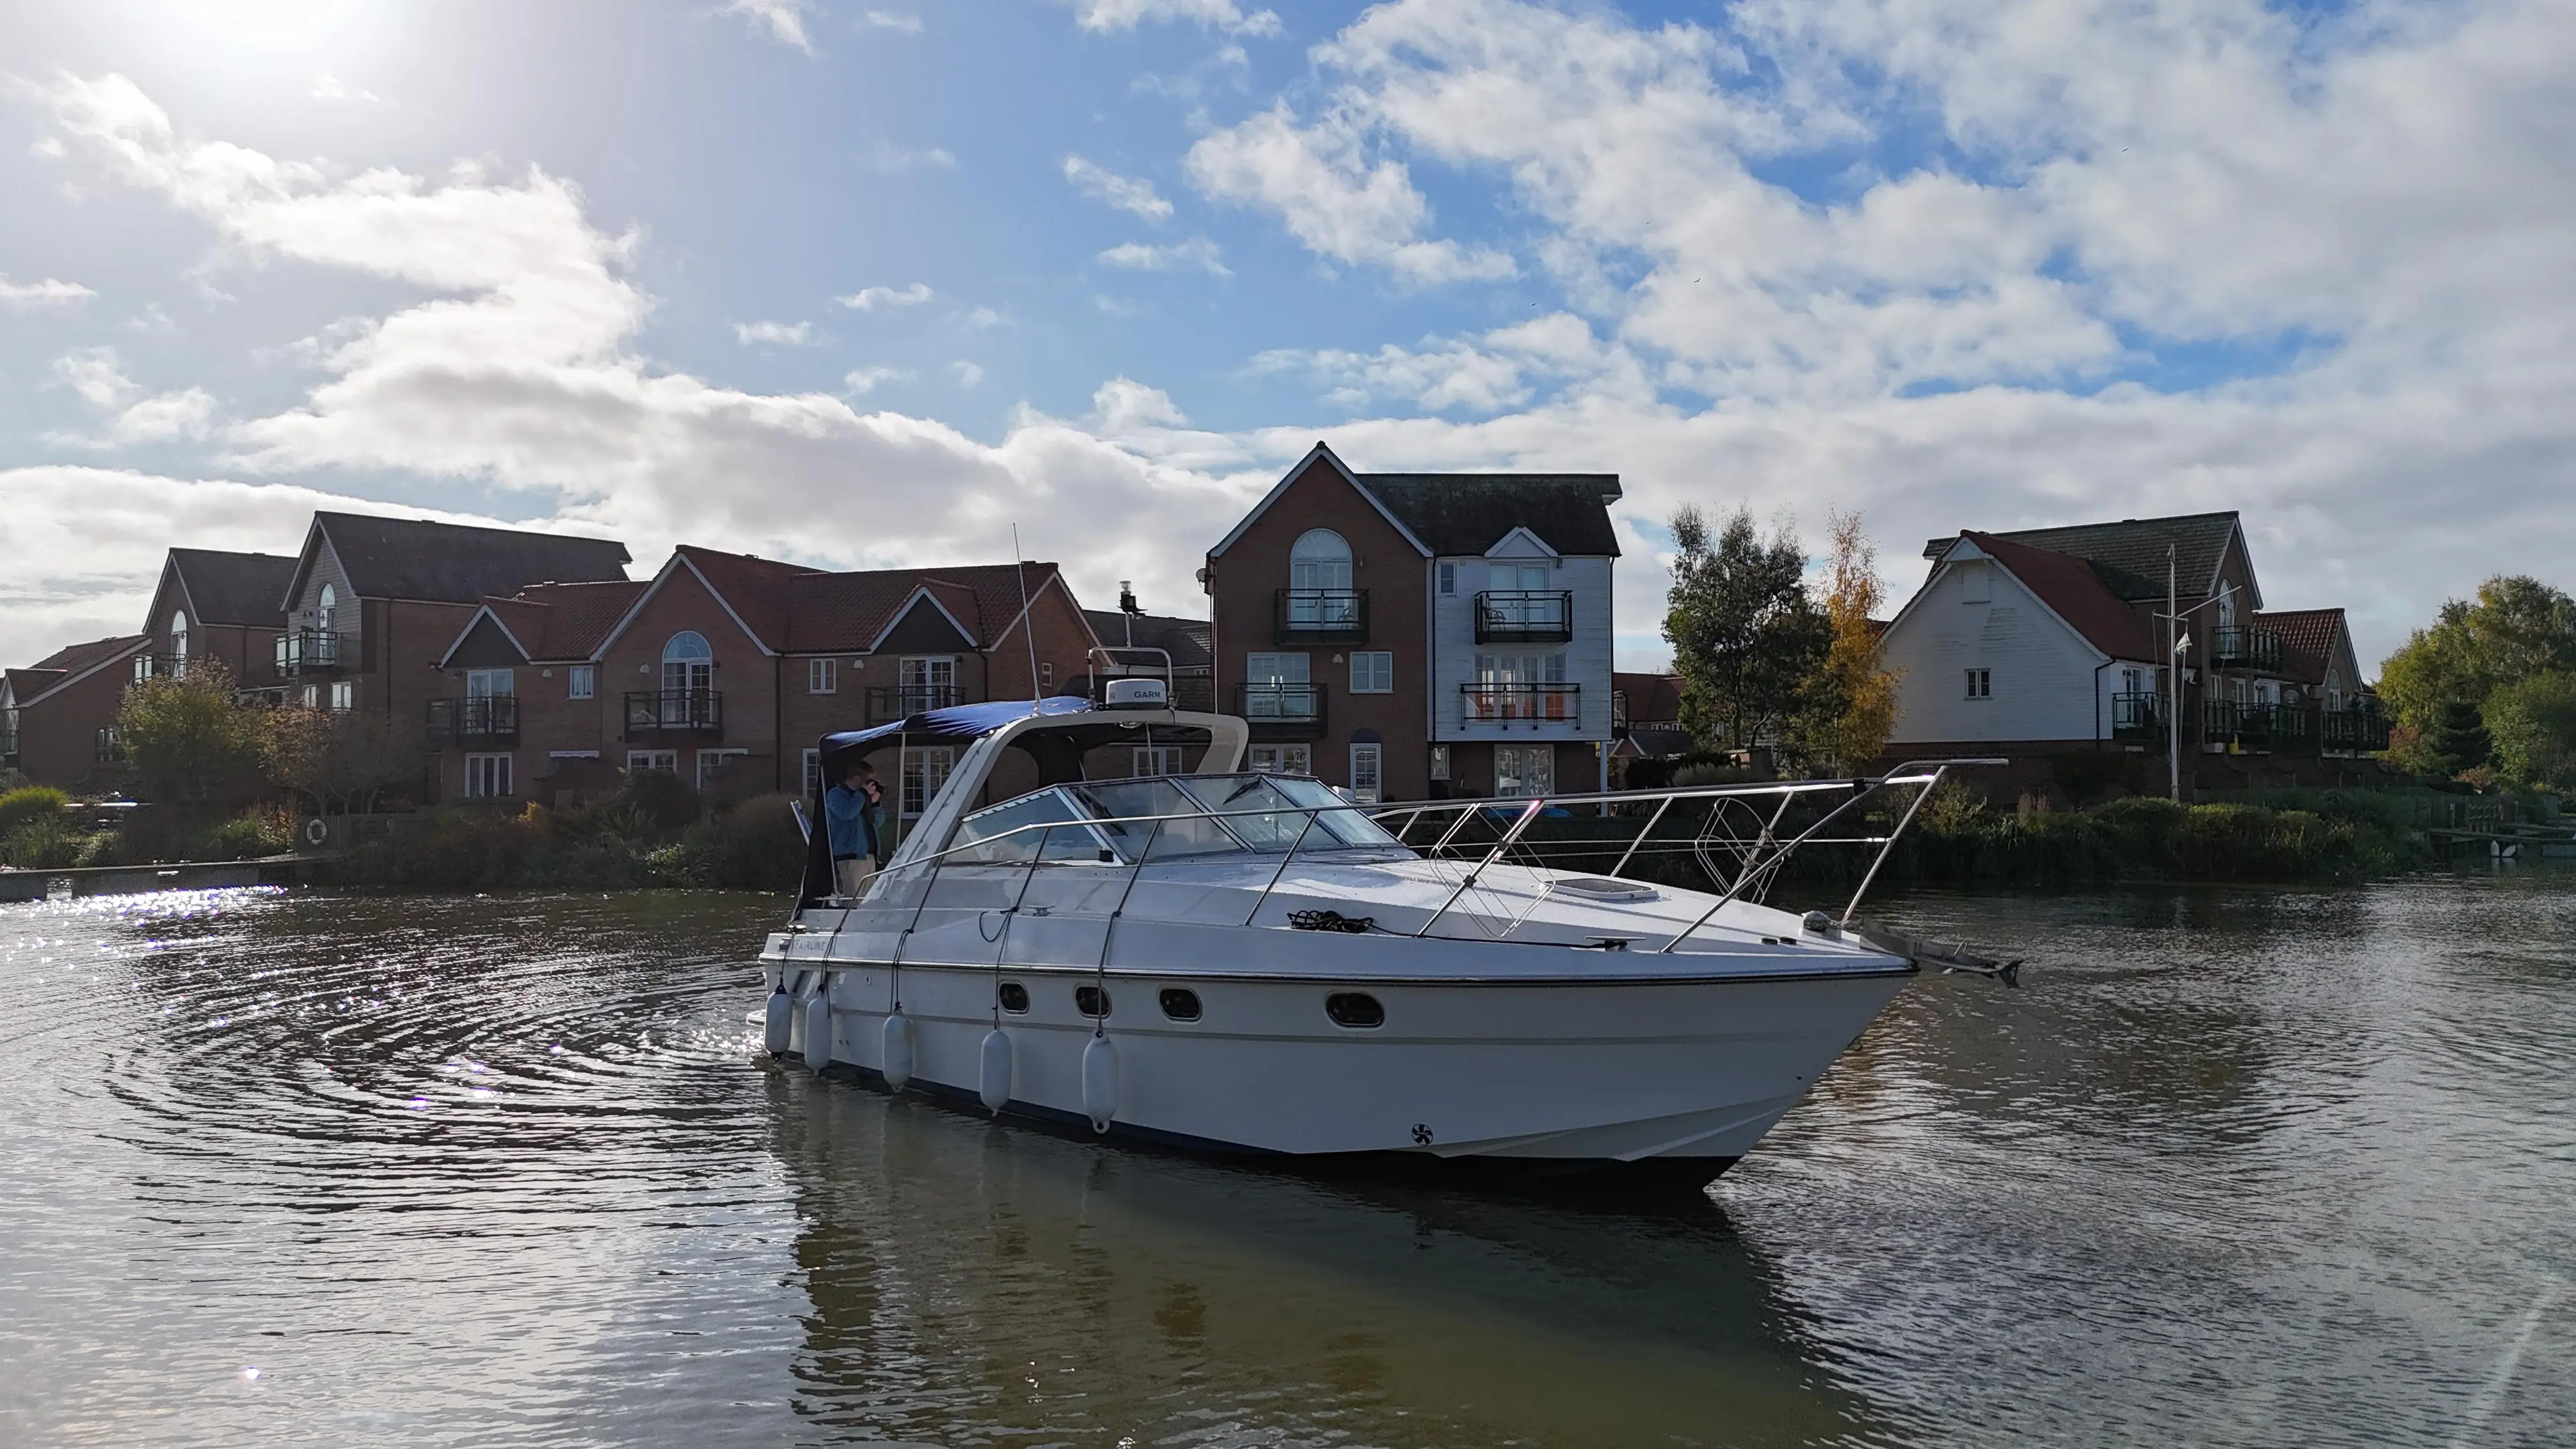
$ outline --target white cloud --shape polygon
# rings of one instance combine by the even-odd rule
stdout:
[[[52,370],[57,380],[95,407],[119,406],[140,391],[140,386],[124,373],[120,357],[113,347],[95,346],[65,354],[53,361]]]
[[[104,449],[130,445],[206,438],[211,433],[216,401],[204,390],[194,387],[149,396],[124,370],[119,356],[113,347],[97,346],[66,353],[51,364],[56,380],[94,408],[115,412],[102,438],[60,431],[47,434],[49,441],[69,446]]]
[[[880,366],[854,370],[846,374],[843,381],[845,392],[854,397],[868,394],[881,384],[892,381],[908,381],[915,375],[908,370]]]
[[[743,345],[807,346],[813,342],[811,321],[800,321],[792,324],[767,320],[734,324],[738,342]]]
[[[370,103],[380,102],[380,98],[373,92],[362,89],[351,91],[335,76],[327,72],[317,75],[309,94],[311,99],[322,101],[356,101]]]
[[[1069,0],[1076,10],[1076,22],[1085,29],[1107,32],[1131,31],[1143,23],[1185,21],[1242,34],[1268,35],[1280,33],[1279,17],[1267,9],[1246,11],[1236,0]]]
[[[1220,248],[1206,237],[1194,237],[1176,244],[1160,246],[1137,242],[1126,243],[1100,252],[1097,259],[1108,265],[1141,270],[1165,270],[1175,267],[1196,268],[1218,276],[1233,275],[1222,263]]]
[[[64,306],[89,300],[97,295],[89,287],[52,278],[29,283],[14,283],[4,274],[0,274],[0,307],[20,310]]]
[[[980,385],[986,375],[985,370],[972,361],[961,359],[950,363],[950,371],[961,385],[970,388]]]
[[[807,0],[726,0],[721,12],[742,17],[754,31],[778,42],[812,54],[815,50],[806,26]]]
[[[871,28],[891,30],[907,34],[920,34],[923,29],[923,23],[918,15],[905,13],[876,10],[869,10],[862,13],[861,23]]]
[[[927,284],[916,283],[904,288],[871,286],[852,294],[836,297],[833,301],[844,307],[860,311],[921,305],[932,300],[935,294]]]
[[[906,148],[880,138],[873,141],[860,157],[862,163],[881,173],[896,174],[913,170],[946,170],[955,168],[956,158],[948,151],[939,147]]]
[[[967,313],[963,319],[965,325],[972,329],[983,330],[999,325],[1004,319],[1001,313],[988,306],[978,306]]]
[[[1452,240],[1422,240],[1419,234],[1430,219],[1429,203],[1411,183],[1405,164],[1390,160],[1367,161],[1360,130],[1340,120],[1300,129],[1284,102],[1238,125],[1200,139],[1187,154],[1186,167],[1194,185],[1212,198],[1273,209],[1297,239],[1316,253],[1344,263],[1382,266],[1407,281],[1427,285],[1466,280],[1495,280],[1516,274],[1511,258],[1493,250],[1464,248]]]
[[[1094,393],[1094,419],[1103,433],[1112,436],[1153,428],[1176,428],[1186,426],[1188,420],[1165,392],[1134,381],[1122,375],[1101,385]]]
[[[140,399],[120,413],[110,427],[110,440],[117,445],[203,439],[211,433],[216,401],[202,389],[193,387]]]
[[[1121,176],[1077,155],[1067,155],[1061,163],[1064,177],[1085,195],[1159,225],[1170,218],[1174,208],[1147,180]]]

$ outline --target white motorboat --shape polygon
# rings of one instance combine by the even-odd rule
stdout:
[[[1632,794],[1410,804],[1372,814],[1314,779],[1241,770],[1249,728],[1239,717],[1063,700],[955,708],[825,740],[826,758],[905,740],[974,738],[895,854],[855,902],[832,897],[828,852],[816,839],[803,902],[763,951],[769,1051],[1004,1113],[1166,1144],[1261,1155],[1391,1154],[1540,1169],[1653,1167],[1704,1183],[1749,1151],[1919,968],[1823,913],[1791,914],[1753,900],[1795,847],[1818,843],[1880,789],[1928,791],[1939,765],[1868,781],[1808,781]],[[1703,823],[1687,843],[1733,884],[1709,893],[1625,878],[1635,846],[1606,874],[1554,870],[1518,859],[1534,821],[1612,807],[1682,820],[1751,819],[1755,828],[1731,835]],[[1195,772],[1154,778],[1083,779],[1087,751],[1187,739],[1202,751]],[[995,769],[1016,754],[1036,764],[1034,789],[991,801]],[[1881,834],[1830,838],[1885,847],[1910,815]],[[1796,836],[1773,835],[1790,818],[1811,822]]]

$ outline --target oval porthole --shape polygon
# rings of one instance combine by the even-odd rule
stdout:
[[[1075,1000],[1078,1010],[1084,1017],[1099,1018],[1110,1015],[1112,1004],[1108,995],[1103,989],[1095,986],[1083,986],[1076,989]]]
[[[1339,1026],[1356,1029],[1374,1028],[1383,1025],[1385,1018],[1384,1009],[1377,999],[1365,993],[1336,993],[1328,996],[1325,1003],[1326,1014]]]
[[[998,1003],[1003,1010],[1015,1014],[1025,1014],[1030,1008],[1030,995],[1025,985],[1017,982],[1002,982],[997,989]]]
[[[1194,991],[1182,988],[1162,989],[1159,997],[1161,1009],[1168,1018],[1178,1021],[1196,1021],[1201,1018],[1202,1010],[1200,1000]]]

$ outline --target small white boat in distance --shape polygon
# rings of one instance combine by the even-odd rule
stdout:
[[[1310,1158],[1374,1153],[1551,1171],[1624,1167],[1706,1182],[1749,1151],[1918,969],[1825,913],[1789,914],[1755,900],[1794,848],[1833,842],[1887,848],[1943,771],[1937,763],[1866,781],[1804,781],[1624,794],[1410,804],[1371,814],[1313,778],[1242,771],[1248,724],[1231,716],[1060,700],[949,709],[824,741],[826,760],[904,740],[974,741],[862,900],[834,899],[825,842],[816,838],[803,901],[763,951],[768,1050],[1004,1113],[1186,1148]],[[1636,845],[1605,873],[1557,871],[1519,859],[1535,821],[1604,807],[1652,812],[1641,844],[1668,815],[1696,832],[1673,840],[1733,883],[1714,894],[1626,878]],[[1150,741],[1202,748],[1196,772],[1155,778],[1082,779],[1086,752]],[[1035,789],[990,801],[995,768],[1016,752],[1035,762]],[[1874,836],[1856,828],[1870,799],[1905,809]]]

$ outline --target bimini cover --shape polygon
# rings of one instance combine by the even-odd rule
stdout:
[[[842,732],[824,736],[820,746],[830,754],[899,736],[923,736],[974,739],[1029,717],[1070,715],[1089,712],[1094,708],[1087,699],[1077,696],[1057,696],[1034,702],[999,701],[962,705],[917,713],[900,720],[863,730]]]

